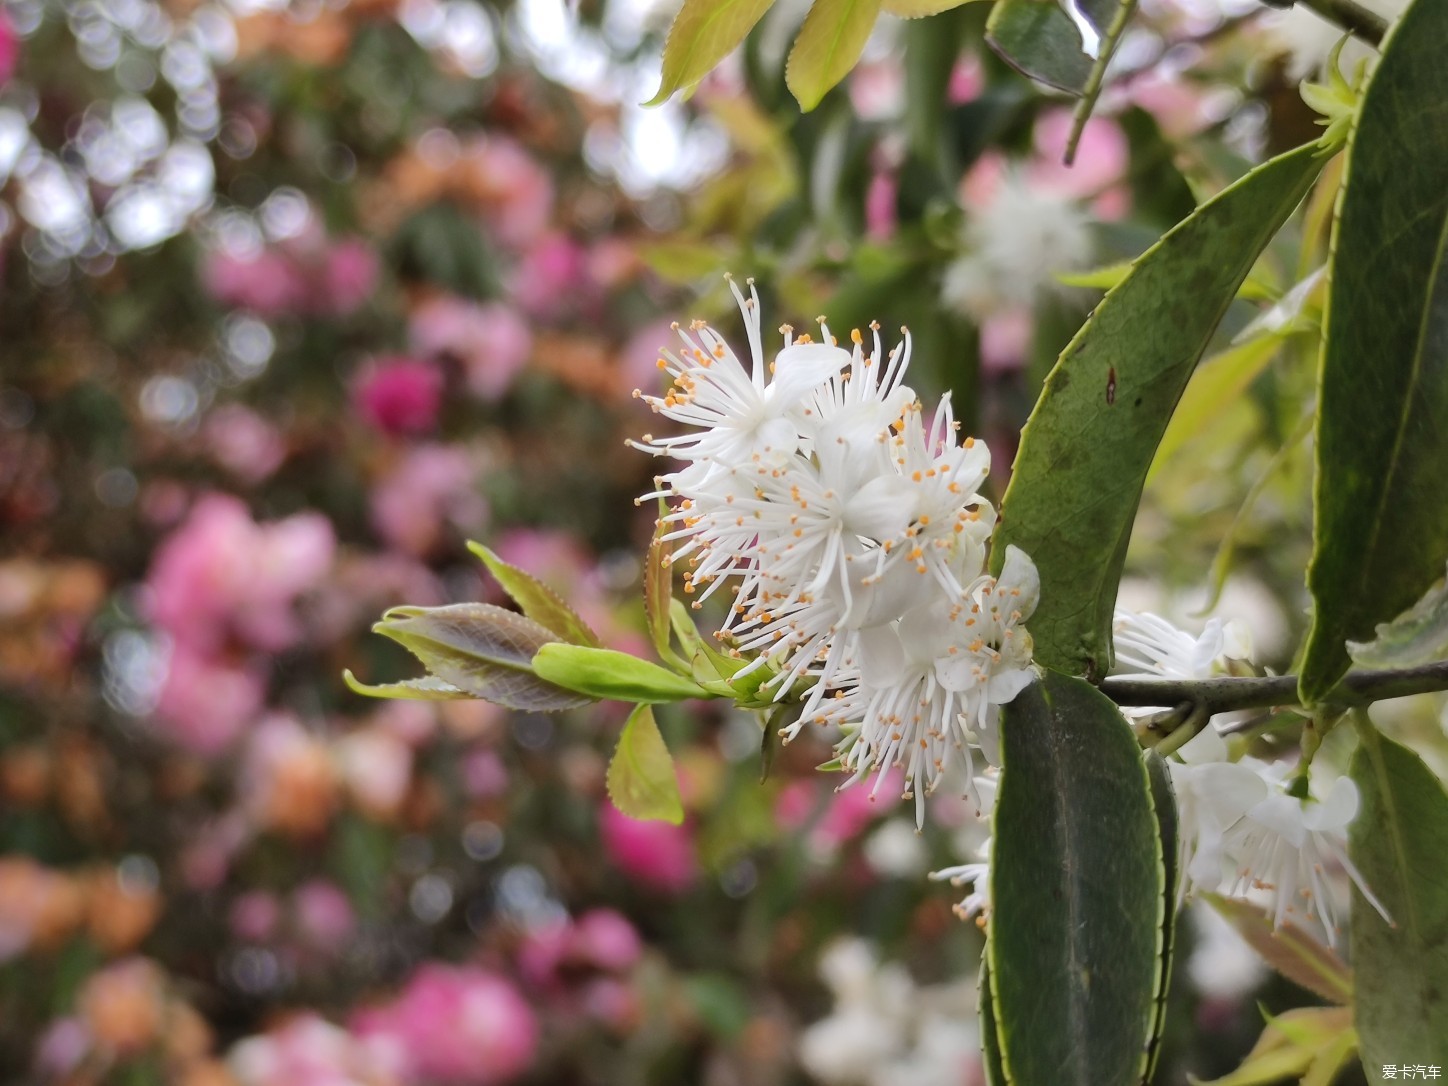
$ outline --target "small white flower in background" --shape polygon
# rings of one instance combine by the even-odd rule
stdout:
[[[927,850],[916,827],[906,819],[893,818],[886,821],[865,840],[863,847],[864,858],[877,875],[895,878],[912,878],[922,873],[928,862]]]
[[[979,1065],[979,1042],[973,983],[918,987],[899,963],[881,964],[873,947],[861,939],[845,939],[832,944],[821,958],[820,975],[836,999],[831,1015],[808,1026],[800,1036],[798,1053],[801,1065],[814,1080],[834,1086],[956,1086],[971,1079],[971,1068]]]
[[[1040,583],[1029,557],[1012,547],[999,580],[984,572],[988,542],[996,512],[979,491],[991,466],[985,443],[959,438],[948,396],[928,413],[904,381],[910,358],[910,337],[887,353],[876,326],[850,334],[851,350],[842,349],[821,318],[818,341],[784,326],[784,346],[770,363],[766,357],[757,295],[751,282],[748,297],[730,282],[745,323],[750,352],[748,369],[717,333],[699,321],[679,333],[685,348],[661,353],[660,365],[674,380],[664,396],[642,396],[656,412],[691,429],[680,436],[646,437],[636,447],[683,462],[681,469],[659,476],[654,494],[673,503],[662,519],[673,560],[687,563],[684,588],[702,601],[728,582],[733,605],[721,633],[748,670],[773,668],[768,686],[777,702],[807,690],[799,720],[785,730],[786,741],[808,723],[841,728],[840,758],[855,782],[897,766],[905,770],[905,796],[916,800],[916,825],[923,824],[924,800],[953,765],[961,765],[969,799],[979,763],[994,761],[997,711],[1032,680],[1031,639],[1023,624],[1035,607]]]
[[[964,254],[945,269],[940,298],[945,305],[978,321],[1008,309],[1031,308],[1042,296],[1063,291],[1056,276],[1082,268],[1090,261],[1093,247],[1088,214],[1068,197],[1040,191],[1014,171],[1005,172],[988,206],[972,210],[963,235]]]
[[[1271,12],[1266,22],[1269,42],[1288,56],[1287,75],[1293,81],[1319,76],[1335,47],[1345,36],[1344,30],[1301,5],[1286,10]],[[1353,38],[1347,43],[1340,57],[1340,66],[1347,74],[1355,71],[1360,60],[1376,60],[1377,50]],[[1408,0],[1358,0],[1367,8],[1391,23],[1406,9]]]

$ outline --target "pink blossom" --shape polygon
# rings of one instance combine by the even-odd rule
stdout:
[[[490,136],[477,142],[470,150],[473,182],[490,229],[501,242],[514,249],[526,248],[546,227],[552,214],[554,195],[552,181],[548,173],[522,146],[507,138]]]
[[[371,361],[359,371],[352,385],[352,397],[359,415],[369,424],[386,433],[394,435],[423,433],[434,428],[443,395],[443,374],[435,364],[405,356],[388,356]]]
[[[249,942],[264,943],[274,938],[280,928],[282,909],[276,895],[264,890],[252,890],[238,896],[233,902],[229,915],[230,928],[236,937]]]
[[[828,855],[859,835],[874,819],[889,811],[892,805],[872,799],[873,781],[827,792],[828,783],[812,779],[799,779],[790,782],[780,792],[775,801],[775,819],[784,830],[795,832],[807,830],[807,843],[817,855]],[[893,774],[880,785],[880,794],[892,800],[899,795],[901,786],[897,776]]]
[[[392,1002],[356,1013],[351,1027],[375,1058],[397,1067],[404,1082],[437,1086],[491,1086],[517,1077],[532,1065],[538,1042],[538,1025],[532,1010],[509,981],[497,975],[472,966],[456,967],[429,963],[419,968]]]
[[[623,1032],[631,1030],[637,1023],[643,1010],[639,996],[631,984],[613,977],[602,976],[593,978],[586,982],[580,994],[580,1002],[584,1013],[616,1031]]]
[[[576,308],[580,290],[585,286],[586,254],[580,245],[564,234],[552,233],[537,240],[527,251],[514,273],[511,295],[524,311],[535,318],[551,318],[568,308]]]
[[[0,8],[0,86],[7,84],[14,74],[19,62],[20,50],[20,39],[7,13]]]
[[[327,953],[335,953],[343,948],[351,938],[356,928],[356,914],[348,897],[336,884],[326,879],[316,878],[303,883],[294,893],[292,903],[297,934],[307,946],[317,948]]]
[[[871,240],[884,241],[893,236],[897,226],[896,204],[898,192],[898,180],[892,172],[882,170],[873,173],[866,191],[864,208],[866,234]]]
[[[634,332],[624,344],[620,351],[621,385],[630,392],[637,389],[647,394],[662,394],[664,385],[668,383],[666,374],[662,374],[657,365],[662,347],[676,339],[669,320],[661,319]],[[641,399],[630,401],[638,404],[641,413],[648,413],[649,409]]]
[[[335,743],[334,752],[343,777],[356,804],[366,813],[377,818],[389,818],[397,812],[406,796],[412,777],[413,751],[403,739],[379,727],[368,727],[353,732]]]
[[[458,359],[464,367],[469,388],[482,399],[492,401],[502,398],[531,357],[534,342],[528,325],[516,311],[500,303],[477,304],[452,296],[441,296],[422,303],[412,312],[409,335],[413,349],[423,355],[444,355]]]
[[[244,1039],[232,1047],[227,1057],[228,1068],[242,1086],[389,1086],[394,1080],[378,1067],[351,1035],[308,1011],[263,1034]]]
[[[412,448],[378,484],[372,494],[372,522],[381,537],[393,548],[418,556],[426,555],[440,543],[447,524],[456,525],[471,534],[477,534],[487,516],[487,504],[475,488],[476,470],[468,451],[459,447],[430,444]]]
[[[991,316],[980,324],[980,351],[982,368],[986,373],[999,374],[1018,371],[1025,366],[1032,335],[1032,316],[1028,310],[1012,309]]]
[[[905,71],[897,55],[886,60],[862,62],[856,66],[849,79],[848,91],[851,102],[860,118],[867,121],[883,121],[898,118],[903,109],[905,98]]]
[[[175,641],[172,646],[154,714],[155,720],[166,737],[180,746],[197,754],[215,756],[230,746],[262,708],[266,683],[264,674],[255,665],[235,665],[196,651],[184,641]]]
[[[947,89],[947,101],[955,107],[975,100],[985,88],[986,81],[983,67],[979,58],[974,54],[964,54],[957,62],[952,70]]]
[[[270,477],[283,462],[287,452],[285,440],[278,429],[250,408],[238,403],[230,403],[217,408],[208,414],[203,431],[203,437],[214,460],[244,482],[254,485]]]
[[[467,793],[473,799],[486,799],[505,794],[508,787],[508,773],[502,760],[493,751],[485,749],[474,749],[467,754],[462,763],[462,780]]]
[[[54,1020],[45,1030],[36,1044],[34,1063],[35,1068],[45,1081],[68,1081],[92,1049],[94,1041],[90,1031],[78,1017],[66,1017]]]
[[[640,884],[670,894],[680,893],[690,887],[697,879],[698,869],[694,845],[688,827],[660,821],[639,821],[626,816],[610,803],[604,803],[599,812],[600,834],[605,851],[611,863],[623,873]]]
[[[254,254],[242,255],[216,249],[208,254],[202,267],[202,282],[208,293],[219,303],[225,306],[246,309],[264,317],[277,317],[301,312],[307,307],[310,291],[302,270],[287,255],[275,250],[265,249]]]
[[[376,252],[365,242],[356,238],[346,238],[336,242],[329,247],[322,258],[320,272],[314,284],[313,301],[315,310],[324,315],[347,316],[357,311],[369,300],[376,289],[379,275],[379,262]]]
[[[275,652],[294,645],[303,633],[293,612],[298,595],[316,586],[331,567],[336,542],[329,521],[319,513],[301,513],[267,525],[255,524],[243,502],[229,496],[209,493],[197,502],[185,522],[157,548],[146,583],[149,591],[148,618],[188,650],[199,653],[216,652],[232,634],[258,649]]]
[[[600,969],[616,972],[626,971],[636,963],[641,953],[642,945],[637,931],[626,917],[614,910],[606,908],[595,908],[583,914],[575,923],[573,931],[573,946],[580,957]]]

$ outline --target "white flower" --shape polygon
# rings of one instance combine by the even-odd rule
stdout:
[[[1231,924],[1209,905],[1199,903],[1191,912],[1196,939],[1187,964],[1189,974],[1198,991],[1209,997],[1236,1002],[1255,990],[1267,976],[1267,970],[1261,958]]]
[[[1267,797],[1268,784],[1255,767],[1259,762],[1235,763],[1228,761],[1228,747],[1218,732],[1210,724],[1178,751],[1181,760],[1167,762],[1179,811],[1179,867],[1181,874],[1178,896],[1179,902],[1189,888],[1207,892],[1217,892],[1225,878],[1226,834],[1250,809]]]
[[[986,839],[978,851],[980,860],[931,872],[929,878],[933,881],[948,881],[955,887],[970,886],[970,891],[955,907],[956,914],[962,919],[978,918],[977,923],[983,925],[990,907],[989,880],[990,866],[989,862],[990,839]]]
[[[1388,915],[1347,855],[1347,828],[1360,808],[1357,787],[1348,777],[1337,779],[1323,800],[1301,800],[1277,788],[1247,812],[1229,834],[1225,848],[1239,866],[1233,893],[1253,888],[1275,891],[1274,924],[1279,925],[1291,915],[1302,926],[1318,926],[1332,946],[1341,930],[1338,921],[1340,909],[1326,875],[1332,864],[1342,869],[1385,920]]]
[[[1018,548],[1010,547],[1000,579],[980,576],[967,591],[955,597],[940,594],[934,601],[908,610],[897,621],[863,629],[857,636],[858,665],[848,679],[832,690],[824,683],[817,685],[798,719],[786,734],[791,737],[806,723],[839,725],[845,732],[840,754],[844,767],[854,773],[850,784],[875,771],[878,789],[888,768],[899,765],[905,772],[905,798],[915,798],[917,823],[923,824],[924,797],[934,790],[954,757],[962,761],[969,796],[976,800],[974,750],[980,749],[994,762],[996,712],[1031,681],[1031,641],[1022,624],[1035,608],[1040,586],[1034,565]]]
[[[1091,259],[1092,245],[1088,216],[1069,199],[1037,190],[1016,172],[1006,171],[998,188],[988,207],[973,209],[964,234],[965,255],[948,266],[941,286],[943,303],[979,321],[1004,309],[1032,307],[1042,296],[1059,290],[1057,274],[1082,267]]]
[[[925,846],[917,829],[905,819],[891,818],[886,821],[865,840],[863,847],[864,858],[874,872],[885,877],[902,878],[915,877],[924,870],[928,860]]]
[[[1250,634],[1246,627],[1235,621],[1224,623],[1217,617],[1209,619],[1201,635],[1194,637],[1159,616],[1147,612],[1139,613],[1117,608],[1113,624],[1113,643],[1116,661],[1115,676],[1127,679],[1205,680],[1225,673],[1232,659],[1249,660],[1252,654]],[[1133,719],[1161,712],[1165,707],[1122,707],[1123,714]]]

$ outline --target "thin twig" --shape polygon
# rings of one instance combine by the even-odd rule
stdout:
[[[1375,12],[1353,0],[1297,0],[1298,4],[1310,10],[1361,40],[1375,47],[1379,47],[1388,29],[1387,21]]]
[[[1120,706],[1176,706],[1189,702],[1214,714],[1244,709],[1300,705],[1297,675],[1261,677],[1225,677],[1198,681],[1147,680],[1108,678],[1101,683],[1101,690]],[[1359,706],[1382,700],[1415,694],[1448,690],[1448,660],[1409,669],[1350,672],[1323,700],[1322,704],[1332,706]]]

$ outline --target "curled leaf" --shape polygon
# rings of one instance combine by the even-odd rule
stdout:
[[[525,616],[543,626],[567,642],[597,647],[600,643],[597,636],[577,614],[549,587],[522,569],[508,563],[484,545],[470,541],[468,549],[481,560],[507,593],[519,606]]]

